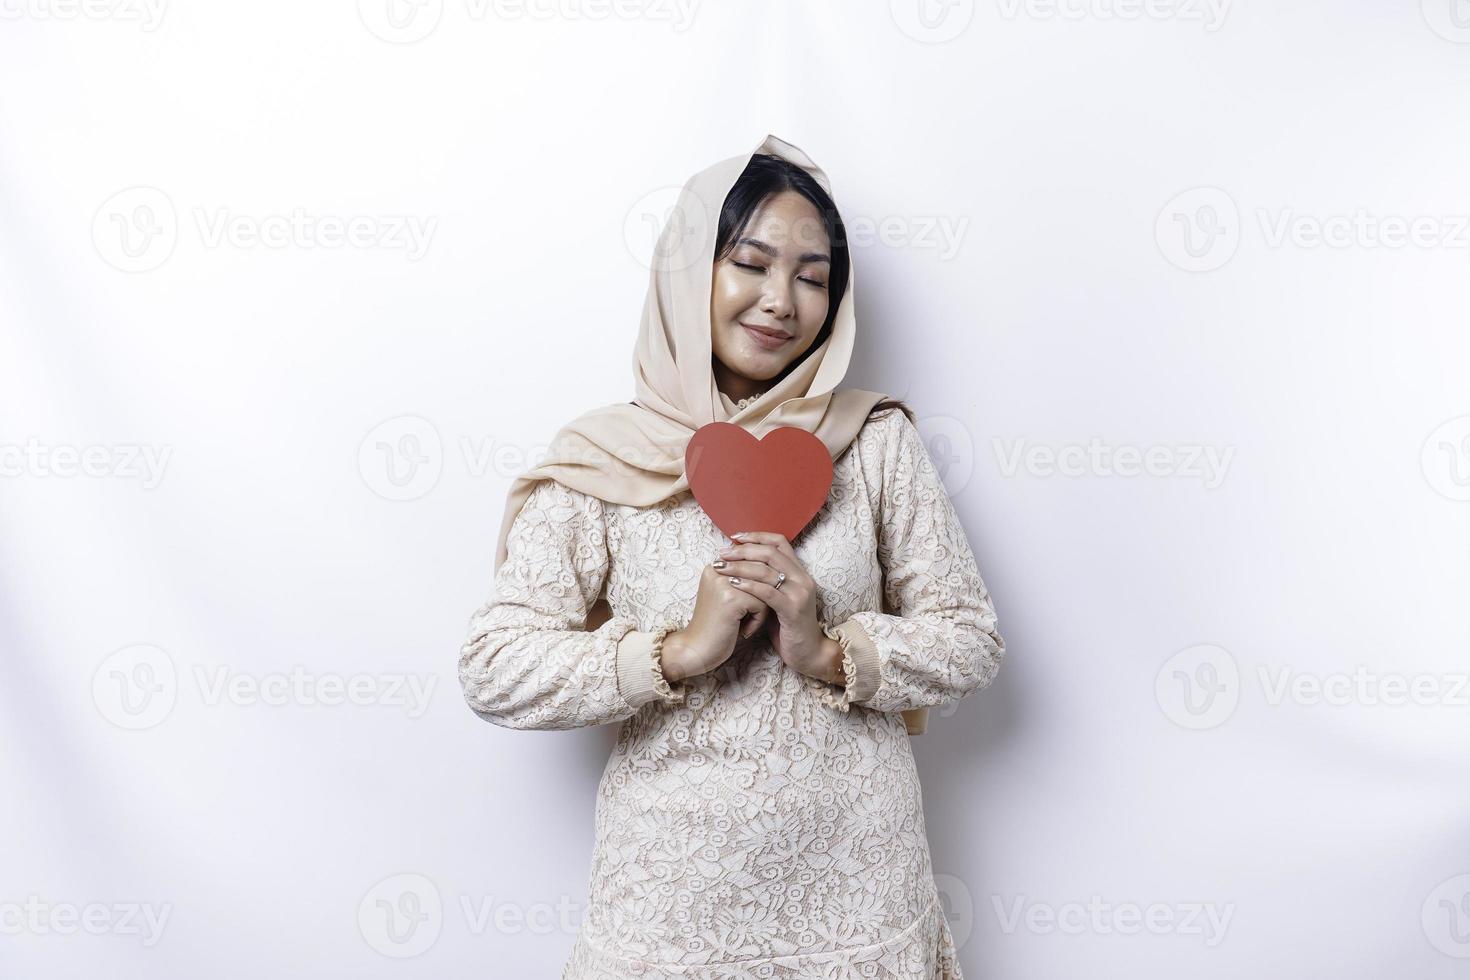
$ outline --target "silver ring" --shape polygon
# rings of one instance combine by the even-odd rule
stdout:
[[[774,588],[779,590],[787,577],[784,572],[778,572],[778,576]]]

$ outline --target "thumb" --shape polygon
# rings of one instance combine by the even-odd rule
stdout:
[[[742,628],[741,633],[742,637],[747,639],[755,634],[762,626],[769,612],[769,607],[762,603],[761,608],[751,614],[746,625]]]

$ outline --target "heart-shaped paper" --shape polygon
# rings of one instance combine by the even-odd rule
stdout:
[[[823,506],[830,490],[833,473],[832,460],[824,443],[809,431],[791,426],[776,427],[759,440],[739,425],[726,422],[713,422],[700,427],[687,442],[684,468],[693,495],[715,525],[728,536],[741,531],[773,531],[793,541]]]

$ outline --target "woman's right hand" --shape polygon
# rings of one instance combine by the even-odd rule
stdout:
[[[715,670],[732,655],[739,636],[752,636],[762,626],[770,609],[763,601],[731,584],[728,576],[722,575],[710,565],[705,565],[700,579],[694,611],[688,626],[665,635],[660,662],[665,680],[673,682]]]

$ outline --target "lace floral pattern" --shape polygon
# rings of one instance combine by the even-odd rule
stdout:
[[[597,791],[588,906],[562,980],[875,978],[879,980],[956,980],[961,976],[931,868],[918,778],[901,710],[959,700],[991,683],[1006,653],[992,603],[954,509],[916,429],[900,411],[872,418],[837,461],[829,500],[792,546],[818,585],[818,615],[844,647],[844,689],[788,669],[761,631],[714,671],[681,680],[666,698],[654,655],[662,626],[690,618],[702,569],[728,541],[688,494],[645,508],[609,504],[549,481],[537,485],[514,523],[490,599],[473,614],[458,672],[468,705],[482,718],[508,728],[557,729],[619,722],[617,741]],[[604,597],[612,617],[588,631],[588,613]]]

